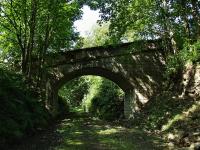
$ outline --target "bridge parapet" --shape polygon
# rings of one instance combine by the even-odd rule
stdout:
[[[79,49],[63,52],[49,54],[46,59],[47,59],[47,66],[51,66],[62,65],[62,64],[78,62],[82,61],[86,61],[94,59],[98,59],[124,56],[127,55],[142,53],[149,53],[160,50],[161,52],[162,48],[162,42],[159,38],[159,40],[137,41],[130,43],[126,43],[115,45],[110,45],[97,47],[93,47],[89,48]]]

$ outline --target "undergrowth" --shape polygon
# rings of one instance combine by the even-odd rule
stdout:
[[[49,113],[48,112],[45,108],[42,102],[38,100],[38,96],[36,91],[31,90],[25,85],[24,80],[22,75],[12,73],[4,69],[0,68],[0,99],[1,103],[0,108],[0,145],[3,144],[8,141],[15,141],[18,139],[22,138],[23,136],[31,134],[38,129],[46,126],[50,117]]]

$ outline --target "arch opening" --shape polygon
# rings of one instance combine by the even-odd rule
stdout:
[[[58,79],[60,80],[55,80],[52,85],[51,84],[53,90],[54,91],[50,90],[50,97],[53,97],[52,102],[55,106],[57,105],[56,102],[58,98],[58,92],[61,87],[66,83],[69,81],[81,76],[87,75],[91,75],[100,76],[106,78],[110,80],[116,84],[123,90],[125,94],[124,103],[124,117],[128,119],[133,118],[134,109],[135,109],[134,105],[135,97],[135,92],[133,86],[129,80],[121,74],[117,72],[110,70],[102,68],[96,68],[92,67],[90,68],[72,69],[72,71],[66,70],[63,69],[60,73],[62,74],[62,78]],[[56,111],[56,108],[53,109]]]
[[[107,69],[101,68],[94,67],[90,68],[85,68],[77,70],[75,70],[71,72],[64,74],[63,78],[60,79],[57,83],[57,85],[55,85],[57,89],[60,89],[63,85],[69,81],[74,79],[75,78],[86,75],[100,76],[110,80],[115,83],[125,92],[130,90],[133,89],[133,85],[125,77],[119,73],[116,73]]]
[[[61,87],[59,91],[58,90],[59,97],[63,97],[62,98],[70,107],[70,111],[74,111],[85,112],[91,114],[95,117],[99,117],[98,118],[112,121],[113,120],[117,120],[120,118],[124,118],[124,96],[125,94],[123,90],[116,84],[110,80],[100,76],[87,75],[87,76],[83,75],[85,76],[78,77],[71,80]]]

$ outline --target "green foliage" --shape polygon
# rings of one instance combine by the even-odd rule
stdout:
[[[74,21],[80,18],[82,13],[81,8],[83,4],[83,1],[79,2],[77,1],[55,0],[11,0],[1,0],[0,3],[0,52],[1,58],[13,65],[11,66],[19,69],[25,76],[28,80],[32,80],[36,78],[35,82],[39,85],[42,77],[42,69],[43,71],[46,58],[46,54],[54,52],[63,51],[70,48],[74,47],[78,38],[78,33],[74,31],[73,25]],[[37,69],[34,65],[37,60]]]
[[[179,51],[177,54],[168,56],[167,60],[165,61],[167,62],[166,67],[166,72],[165,74],[167,78],[173,76],[177,74],[182,70],[184,69],[184,67],[188,61],[189,62],[195,63],[198,62],[200,59],[200,41],[198,41],[193,44],[189,44],[188,42],[184,44],[184,46],[183,50]]]
[[[126,128],[120,125],[103,121],[91,116],[84,113],[83,114],[77,113],[72,113],[69,118],[62,121],[62,123],[57,126],[56,134],[59,134],[62,138],[61,142],[59,139],[59,144],[55,144],[48,147],[50,147],[56,150],[63,150],[68,149],[77,150],[81,149],[82,150],[94,149],[121,150],[133,150],[160,149],[164,149],[163,141],[158,137],[147,134],[140,130],[133,128]],[[141,143],[141,139],[143,139],[142,144]]]
[[[109,32],[110,30],[110,22],[104,22],[99,25],[93,26],[93,27],[90,33],[85,37],[84,37],[82,41],[81,41],[83,46],[81,47],[85,48],[90,47],[103,46],[112,45],[123,42],[131,42],[137,39],[134,31],[130,30],[124,33],[124,34],[120,39],[120,41],[115,40],[111,35]]]
[[[184,60],[182,59],[184,59],[180,54],[178,55],[174,55],[168,56],[167,60],[166,71],[165,75],[167,78],[171,76],[176,75],[178,71],[183,69],[184,64]]]
[[[116,39],[121,40],[119,39],[128,33],[132,33],[133,34],[129,34],[130,38],[139,39],[143,38],[147,39],[147,36],[151,37],[153,35],[151,31],[153,30],[155,23],[158,23],[156,19],[155,19],[158,15],[158,10],[156,10],[156,1],[152,0],[133,0],[129,1],[125,0],[109,0],[111,1],[106,0],[102,0],[99,3],[100,10],[102,14],[102,19],[105,21],[110,21],[110,32],[112,36]]]
[[[163,0],[96,0],[96,7],[100,8],[101,18],[102,18],[101,22],[108,21],[110,24],[109,28],[109,32],[111,36],[114,41],[121,41],[124,36],[128,36],[128,40],[135,39],[156,39],[160,38],[164,41],[163,48],[164,46],[167,53],[176,53],[177,51],[182,49],[183,45],[186,40],[195,40],[199,39],[200,33],[200,19],[199,10],[200,2],[196,0],[194,1],[187,0],[183,1]]]
[[[185,51],[188,50],[190,52],[187,57],[187,59],[193,62],[198,62],[200,59],[200,40],[196,40],[198,41],[193,44],[187,44],[184,49]]]
[[[81,77],[70,81],[62,87],[59,91],[59,96],[60,96],[67,102],[70,107],[75,107],[80,106],[81,102],[82,104],[82,99],[83,99],[85,94],[87,93],[88,87],[89,86],[88,83],[88,78]]]
[[[175,145],[179,147],[188,147],[192,144],[190,143],[195,143],[199,142],[199,137],[200,137],[199,133],[200,123],[200,102],[198,97],[195,101],[193,97],[178,97],[175,92],[173,92],[165,91],[155,97],[146,105],[141,113],[137,116],[136,117],[133,123],[133,124],[138,126],[139,128],[143,130],[147,130],[148,132],[152,132],[161,133],[159,134],[163,136],[163,138],[169,142],[171,142]],[[179,148],[175,148],[173,149],[177,149]],[[184,139],[189,139],[187,140]]]
[[[47,111],[44,107],[42,103],[36,100],[37,96],[36,97],[35,92],[31,92],[25,85],[23,80],[23,76],[22,76],[18,74],[14,74],[6,71],[0,68],[0,98],[1,102],[0,109],[0,140],[7,139],[11,140],[13,139],[20,138],[26,134],[29,134],[38,128],[46,126],[49,118],[50,117]]]
[[[124,101],[123,97],[124,98],[122,90],[115,84],[110,81],[106,79],[105,78],[102,82],[102,83],[98,90],[98,94],[94,95],[94,96],[91,101],[91,105],[89,111],[92,114],[100,118],[100,119],[111,120],[117,120],[122,118],[124,111],[123,113],[124,104],[123,106]]]
[[[109,23],[103,23],[105,24],[101,24],[101,26],[97,25],[99,26],[94,26],[91,32],[91,33],[88,34],[87,37],[86,36],[83,40],[83,46],[84,48],[88,47],[103,46],[110,44],[113,44],[111,40],[111,37],[108,35],[109,31]]]
[[[69,104],[65,99],[60,96],[58,96],[58,108],[59,108],[58,112],[59,110],[58,115],[61,117],[65,116],[69,113],[70,109]]]
[[[169,123],[172,120],[178,115],[183,113],[186,109],[187,110],[193,105],[194,101],[191,99],[178,99],[173,92],[163,92],[163,93],[153,98],[153,100],[148,103],[142,113],[138,116],[137,117],[134,123],[141,127],[141,128],[145,128],[147,130],[152,131],[159,130],[161,131],[165,125]]]
[[[83,111],[91,113],[93,115],[102,119],[109,120],[114,120],[121,119],[123,116],[124,99],[124,94],[122,90],[114,83],[105,78],[93,76],[85,76],[78,78],[71,81],[64,85],[62,89],[59,90],[59,95],[63,98],[65,102],[67,102],[71,110],[75,107],[81,106],[83,110]]]

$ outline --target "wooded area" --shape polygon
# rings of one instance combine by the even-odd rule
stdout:
[[[165,57],[165,73],[160,76],[164,76],[163,86],[157,94],[153,97],[147,103],[142,105],[139,112],[133,121],[125,121],[123,108],[124,102],[124,91],[113,82],[102,77],[88,76],[83,76],[72,80],[65,84],[59,91],[59,105],[60,111],[57,116],[70,116],[70,111],[77,111],[80,107],[83,112],[100,119],[117,123],[130,127],[137,127],[142,130],[153,133],[162,138],[169,146],[180,147],[200,147],[200,104],[200,78],[198,72],[200,57],[200,0],[0,0],[0,112],[0,147],[7,143],[19,140],[49,126],[56,118],[50,113],[46,107],[45,96],[46,92],[43,85],[44,72],[48,71],[46,59],[48,55],[54,56],[59,52],[74,51],[82,48],[113,45],[135,41],[148,40],[160,40],[162,48],[161,50]],[[100,15],[101,19],[91,32],[87,37],[81,37],[79,33],[75,30],[74,21],[81,19],[83,14],[82,9],[83,5],[87,5],[94,10],[100,10]]]

